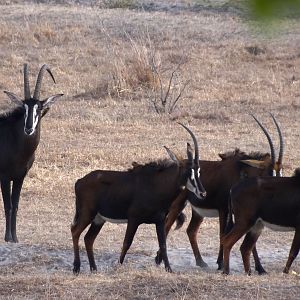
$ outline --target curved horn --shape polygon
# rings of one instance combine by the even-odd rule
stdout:
[[[284,145],[282,133],[280,129],[279,125],[276,120],[273,114],[271,112],[270,114],[274,122],[278,132],[280,143],[280,148],[279,152],[278,163],[282,164],[283,155]]]
[[[188,131],[192,138],[194,143],[195,153],[195,157],[194,159],[197,165],[199,164],[199,149],[197,140],[195,136],[191,130],[183,124],[179,122],[178,124],[180,124],[182,126]]]
[[[28,65],[26,64],[24,64],[24,92],[25,100],[27,100],[31,98],[30,88],[29,79],[29,74]]]
[[[55,83],[56,83],[53,75],[48,65],[44,64],[41,68],[38,75],[37,79],[34,93],[33,98],[37,100],[39,100],[40,96],[40,92],[42,81],[44,74],[45,70],[47,70],[50,75]]]
[[[276,165],[275,164],[275,152],[273,143],[269,134],[265,128],[264,127],[252,113],[251,115],[260,127],[266,136],[268,140],[270,148],[271,154],[271,156],[272,166]]]

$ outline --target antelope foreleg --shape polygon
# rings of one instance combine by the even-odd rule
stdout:
[[[219,249],[218,259],[217,257],[218,270],[222,270],[223,268],[223,247],[221,243],[221,237],[224,236],[225,232],[227,217],[228,214],[223,211],[219,211],[219,234],[220,238]]]
[[[11,233],[13,241],[13,242],[17,243],[19,241],[18,240],[16,232],[16,221],[18,208],[20,196],[21,191],[24,179],[24,176],[23,178],[13,181],[12,191],[11,202],[12,200],[12,205],[11,224]]]
[[[196,265],[202,267],[206,267],[208,266],[203,259],[200,252],[197,241],[197,234],[200,226],[203,221],[203,217],[201,216],[193,210],[192,211],[192,217],[188,226],[187,230],[187,234],[193,251],[196,262]]]
[[[120,257],[119,262],[122,264],[124,260],[126,254],[131,245],[135,234],[139,225],[139,223],[134,220],[130,220],[129,218],[126,230],[125,237],[123,242],[123,246],[122,248]]]
[[[180,212],[184,209],[186,201],[186,193],[184,190],[183,192],[178,195],[178,196],[172,204],[169,210],[169,212],[166,219],[164,228],[165,232],[166,239],[172,226],[176,220]],[[160,264],[162,261],[162,256],[160,250],[158,250],[155,259],[156,264]]]
[[[9,180],[1,180],[1,189],[4,206],[6,222],[5,237],[6,238],[4,238],[6,242],[13,242],[12,234],[11,229],[11,222],[12,210],[11,191],[11,185]]]
[[[160,254],[161,252],[162,259],[164,262],[165,268],[167,272],[172,272],[172,270],[170,266],[167,254],[166,240],[166,236],[164,226],[164,219],[163,221],[156,223],[156,230],[158,239]]]

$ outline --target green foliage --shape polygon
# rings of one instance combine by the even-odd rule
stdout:
[[[204,7],[213,8],[217,8],[229,10],[234,10],[257,19],[262,20],[269,20],[276,19],[284,17],[300,17],[300,0],[192,0],[192,3]]]
[[[250,7],[251,11],[253,12],[254,16],[260,19],[271,19],[289,16],[295,17],[299,17],[300,15],[300,0],[248,0]]]

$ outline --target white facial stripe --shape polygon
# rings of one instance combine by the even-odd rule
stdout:
[[[35,131],[37,125],[39,121],[39,118],[37,110],[38,110],[38,104],[36,104],[33,106],[32,113],[32,128],[31,126],[32,132],[28,135],[32,135]],[[25,117],[24,130],[25,130],[28,118],[29,112],[29,108],[27,104],[24,104],[25,110]]]
[[[188,190],[193,193],[198,197],[200,197],[200,192],[198,188],[198,186],[199,185],[195,184],[195,180],[193,178],[193,183],[194,183],[193,185],[190,178],[189,178],[186,185],[187,190]]]
[[[198,168],[196,172],[197,172],[197,180],[195,177],[195,173],[194,169],[191,169],[191,174],[187,181],[186,185],[186,189],[193,193],[198,198],[204,198],[201,195],[203,194],[200,191],[198,183],[198,179],[200,178],[200,168]]]
[[[26,104],[24,104],[25,110],[25,127],[26,125],[26,124],[28,116],[28,105]]]
[[[194,169],[192,169],[191,172],[191,179],[194,180],[195,180],[195,176]]]
[[[192,191],[190,192],[195,193],[196,191],[196,187],[191,183],[191,179],[189,177],[186,184],[186,186],[187,190]]]
[[[198,178],[200,178],[200,168],[198,168],[197,171]]]
[[[36,103],[33,108],[33,124],[32,128],[35,132],[35,129],[38,123],[38,118],[39,120],[37,112],[38,106]]]

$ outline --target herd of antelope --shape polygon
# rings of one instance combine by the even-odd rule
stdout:
[[[245,235],[240,248],[245,272],[250,275],[250,253],[254,258],[256,271],[260,274],[266,273],[260,261],[256,248],[256,243],[265,225],[275,230],[289,231],[294,230],[295,234],[284,272],[288,273],[291,265],[300,250],[300,169],[296,169],[293,177],[282,177],[282,165],[284,145],[282,134],[275,117],[271,115],[278,132],[280,143],[280,148],[277,161],[273,143],[269,133],[253,114],[254,119],[267,137],[271,154],[258,152],[246,154],[238,149],[219,155],[222,160],[210,161],[200,160],[198,142],[193,132],[183,124],[179,123],[193,139],[193,147],[187,142],[187,155],[185,159],[179,158],[169,148],[165,147],[171,159],[159,160],[142,165],[134,162],[131,168],[125,171],[97,170],[90,173],[75,182],[75,216],[71,228],[74,252],[73,273],[80,273],[79,240],[81,233],[89,226],[84,238],[85,246],[91,271],[97,270],[93,252],[93,245],[96,238],[105,222],[118,223],[128,223],[119,260],[122,264],[139,225],[144,223],[155,224],[159,247],[155,260],[158,265],[163,261],[167,271],[172,271],[167,254],[166,239],[172,225],[176,220],[177,228],[181,227],[185,219],[183,211],[188,201],[192,208],[192,215],[187,231],[197,266],[207,267],[200,253],[197,242],[197,234],[204,217],[219,217],[220,246],[217,262],[219,270],[223,270],[223,274],[230,274],[229,261],[231,249],[240,238]],[[24,64],[24,99],[10,92],[5,91],[10,100],[16,104],[16,108],[0,116],[0,179],[6,222],[5,241],[17,243],[16,220],[20,195],[24,179],[34,161],[40,138],[40,123],[52,104],[64,94],[57,94],[40,101],[40,93],[43,76],[47,70],[55,83],[54,77],[48,65],[43,65],[38,74],[34,92],[31,97],[28,65]]]

